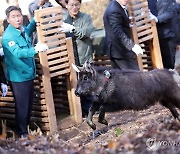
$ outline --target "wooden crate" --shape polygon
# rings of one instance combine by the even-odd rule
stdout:
[[[76,85],[77,78],[76,73],[72,68],[71,64],[74,63],[74,53],[72,44],[72,40],[66,38],[65,33],[60,33],[59,30],[60,26],[62,23],[62,9],[59,5],[58,7],[53,7],[35,11],[35,18],[38,23],[37,32],[39,41],[47,44],[50,49],[46,52],[39,54],[40,63],[42,67],[42,73],[43,71],[42,77],[43,89],[45,92],[46,103],[50,125],[52,121],[52,129],[57,126],[57,122],[54,116],[55,109],[54,105],[58,107],[58,104],[65,104],[69,106],[69,111],[71,118],[76,124],[82,122],[82,118],[80,100],[74,93]],[[64,85],[64,88],[60,87],[57,90],[57,85]],[[56,89],[52,90],[52,84]]]
[[[49,48],[47,52],[39,53],[35,58],[36,62],[37,74],[35,81],[34,90],[34,100],[31,119],[31,125],[35,123],[45,132],[56,132],[58,128],[67,127],[82,122],[82,115],[80,101],[79,97],[76,97],[74,93],[76,85],[77,80],[76,73],[72,68],[72,63],[74,63],[74,57],[72,43],[71,39],[66,37],[64,33],[60,33],[58,29],[62,23],[61,7],[59,6],[35,11],[35,16],[37,24],[37,30],[39,42],[40,41],[47,44]],[[8,125],[14,124],[15,117],[14,100],[11,90],[10,89],[6,97],[0,97],[0,119],[6,119]],[[59,116],[61,120],[57,119]]]
[[[159,41],[156,26],[156,24],[154,20],[150,20],[149,17],[149,13],[148,4],[147,0],[131,0],[129,4],[128,9],[129,15],[131,19],[130,21],[132,33],[132,37],[135,43],[140,45],[144,50],[145,51],[143,55],[139,55],[137,58],[138,64],[140,69],[146,71],[151,70],[154,68],[163,68],[163,66],[161,54],[159,45]]]

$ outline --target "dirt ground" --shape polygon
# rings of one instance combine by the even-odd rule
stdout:
[[[159,105],[156,105],[146,110],[138,111],[124,111],[113,113],[107,113],[106,117],[110,125],[106,126],[97,123],[97,116],[94,117],[94,121],[97,125],[97,131],[93,135],[92,129],[86,124],[85,119],[83,123],[63,130],[59,130],[56,134],[50,135],[38,135],[34,138],[28,139],[21,139],[15,140],[11,139],[5,140],[0,139],[0,153],[10,154],[19,153],[17,154],[26,153],[39,153],[52,154],[56,153],[61,154],[61,153],[66,154],[92,154],[101,153],[105,154],[128,153],[139,153],[137,154],[152,153],[164,154],[169,153],[180,153],[180,122],[176,121],[172,116],[169,110]]]

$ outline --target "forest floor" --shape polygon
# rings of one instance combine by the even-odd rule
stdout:
[[[23,154],[38,153],[48,154],[52,154],[56,153],[61,154],[99,154],[104,153],[102,154],[131,153],[145,154],[152,153],[165,154],[174,153],[180,153],[180,122],[174,119],[171,114],[169,110],[159,105],[155,105],[146,110],[138,111],[124,111],[112,113],[107,113],[106,118],[110,125],[106,126],[98,123],[97,120],[97,116],[94,117],[94,121],[97,126],[96,136],[94,136],[91,128],[87,125],[85,120],[80,124],[66,129],[60,130],[55,134],[47,135],[37,135],[28,140],[27,138],[14,140],[15,139],[11,139],[5,140],[0,139],[0,153],[7,154],[16,154],[14,153]]]

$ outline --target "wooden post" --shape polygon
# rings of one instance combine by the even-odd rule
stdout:
[[[140,45],[144,50],[143,56],[139,55],[138,55],[137,59],[140,70],[150,70],[154,68],[163,68],[162,61],[161,53],[160,50],[158,37],[157,32],[156,25],[154,21],[149,19],[149,13],[148,4],[147,0],[132,0],[129,2],[128,11],[130,16],[132,20],[130,23],[132,23],[131,29],[132,31],[132,37],[135,43]]]
[[[72,104],[75,121],[77,123],[81,123],[82,121],[82,113],[80,101],[80,98],[75,96],[75,90],[77,82],[77,77],[76,73],[72,67],[72,63],[74,63],[75,64],[73,47],[72,43],[72,39],[70,38],[68,38],[66,43],[67,47],[68,55],[69,55],[70,69],[70,73],[69,77],[71,88]]]
[[[56,132],[57,130],[57,124],[55,110],[53,98],[51,83],[50,72],[49,68],[48,63],[47,53],[45,52],[41,52],[43,53],[39,53],[40,63],[42,67],[43,72],[42,79],[43,84],[44,88],[45,95],[45,99],[47,107],[48,116],[49,122],[50,132],[53,133],[51,132]],[[39,26],[37,26],[37,28],[38,40],[42,42],[42,43],[46,43],[43,40],[41,33],[41,30]],[[35,19],[39,19],[38,14],[35,13]]]
[[[134,25],[131,27],[132,37],[135,44],[139,44],[137,32],[136,28],[138,28]],[[139,53],[139,55],[137,55],[137,62],[140,70],[143,71],[143,65],[142,61],[142,57]]]
[[[152,61],[153,65],[153,68],[163,68],[162,58],[160,48],[158,36],[156,25],[155,20],[151,20],[152,29],[153,33],[153,37],[154,36],[150,45],[152,46],[150,46],[151,52]]]

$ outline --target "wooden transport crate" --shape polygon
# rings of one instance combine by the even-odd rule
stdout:
[[[66,38],[65,33],[60,33],[58,29],[62,23],[61,7],[58,6],[35,11],[35,16],[37,24],[37,32],[39,41],[47,44],[49,48],[46,52],[40,53],[35,57],[37,70],[37,76],[34,82],[34,100],[31,120],[31,124],[36,123],[43,131],[48,132],[55,132],[59,128],[67,127],[78,123],[82,122],[82,115],[80,101],[79,97],[76,97],[74,93],[76,85],[77,78],[76,73],[72,68],[72,63],[74,63],[74,56],[71,38]],[[14,105],[15,105],[13,96],[10,88],[7,97],[0,97],[0,119],[7,119],[7,124],[13,124],[15,116]]]
[[[129,15],[131,19],[130,21],[132,33],[132,37],[135,43],[140,45],[144,50],[145,51],[143,55],[139,55],[137,58],[138,64],[140,69],[146,71],[151,70],[154,68],[163,68],[162,59],[159,45],[159,41],[157,32],[155,20],[150,20],[149,17],[149,13],[148,4],[147,0],[130,0],[130,2],[128,8]]]

